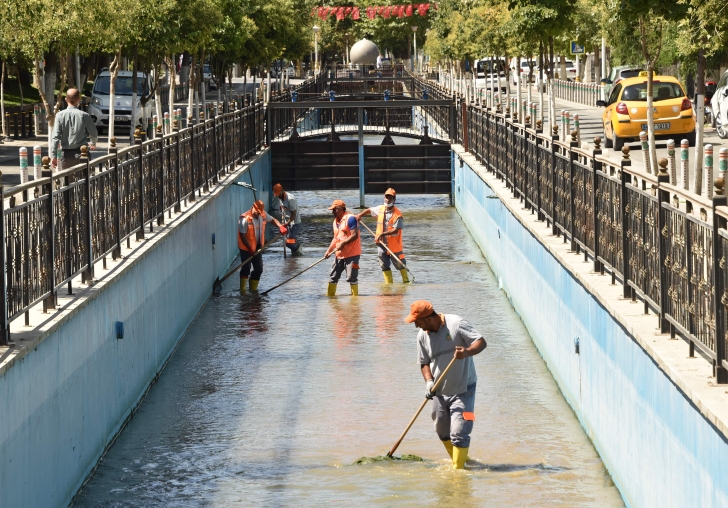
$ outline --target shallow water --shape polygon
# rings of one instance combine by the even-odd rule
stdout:
[[[398,203],[405,216],[405,253],[416,282],[405,286],[395,271],[395,285],[384,286],[370,235],[364,231],[359,298],[348,297],[348,284],[340,281],[336,299],[325,296],[330,261],[324,262],[263,298],[238,295],[236,277],[229,278],[220,297],[211,298],[180,344],[160,378],[76,500],[76,506],[240,506],[337,505],[347,501],[388,506],[554,506],[595,507],[624,506],[618,492],[597,453],[561,393],[474,242],[446,196],[402,196]],[[463,315],[484,335],[489,347],[475,358],[478,379],[469,471],[454,471],[433,429],[428,405],[396,453],[421,455],[423,462],[382,461],[364,465],[352,465],[359,457],[383,455],[390,449],[423,399],[424,385],[417,362],[414,325],[402,322],[412,300],[430,299],[438,311]],[[265,254],[265,271],[259,288],[267,289],[319,259],[330,241],[332,220],[326,208],[335,196],[354,206],[359,200],[356,191],[296,193],[302,207],[304,257],[284,259],[280,244]],[[380,196],[367,196],[368,205],[380,204]]]

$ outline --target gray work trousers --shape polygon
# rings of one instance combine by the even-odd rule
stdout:
[[[472,431],[474,420],[464,418],[462,413],[474,413],[474,407],[476,382],[467,387],[466,392],[452,396],[440,395],[433,397],[432,416],[436,433],[442,441],[450,440],[453,446],[466,449],[470,444],[470,435]]]
[[[392,262],[392,257],[387,250],[384,249],[380,246],[378,246],[378,258],[380,266],[383,271],[391,270],[391,265],[393,264],[395,269],[399,270],[401,268],[398,268],[399,264],[393,260]],[[401,252],[394,252],[398,259],[397,259],[401,264],[406,266],[406,261],[404,258],[399,256],[403,253]]]

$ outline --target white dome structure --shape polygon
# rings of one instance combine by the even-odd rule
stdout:
[[[351,48],[350,53],[350,63],[357,65],[375,65],[380,52],[376,44],[371,41],[366,39],[362,39],[354,44]]]

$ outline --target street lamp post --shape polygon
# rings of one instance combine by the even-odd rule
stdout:
[[[351,62],[350,63],[349,44],[348,46],[349,38],[350,33],[349,35],[348,31],[345,35],[346,47],[345,59],[344,64],[350,66]]]
[[[414,51],[413,61],[412,65],[412,69],[415,73],[416,71],[417,51],[416,38],[417,26],[411,26],[412,32],[413,30]]]
[[[318,50],[318,35],[320,31],[320,27],[318,25],[314,25],[313,28],[314,35],[315,49],[315,73],[318,73],[319,69]]]

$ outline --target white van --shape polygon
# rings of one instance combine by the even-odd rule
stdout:
[[[486,88],[490,89],[492,85],[505,91],[507,86],[507,68],[505,59],[501,58],[494,58],[492,63],[493,65],[493,70],[491,73],[491,58],[484,58],[486,59],[475,60],[476,78],[476,88]]]
[[[97,76],[94,82],[88,112],[94,121],[99,132],[108,132],[109,120],[108,116],[110,103],[110,74],[108,70],[103,70]],[[119,71],[116,79],[115,96],[115,129],[117,133],[125,132],[131,126],[132,94],[133,71]],[[137,105],[134,126],[140,125],[146,127],[148,118],[153,114],[154,108],[153,99],[149,100],[143,109],[141,105],[141,98],[150,92],[149,79],[145,73],[137,72]]]

